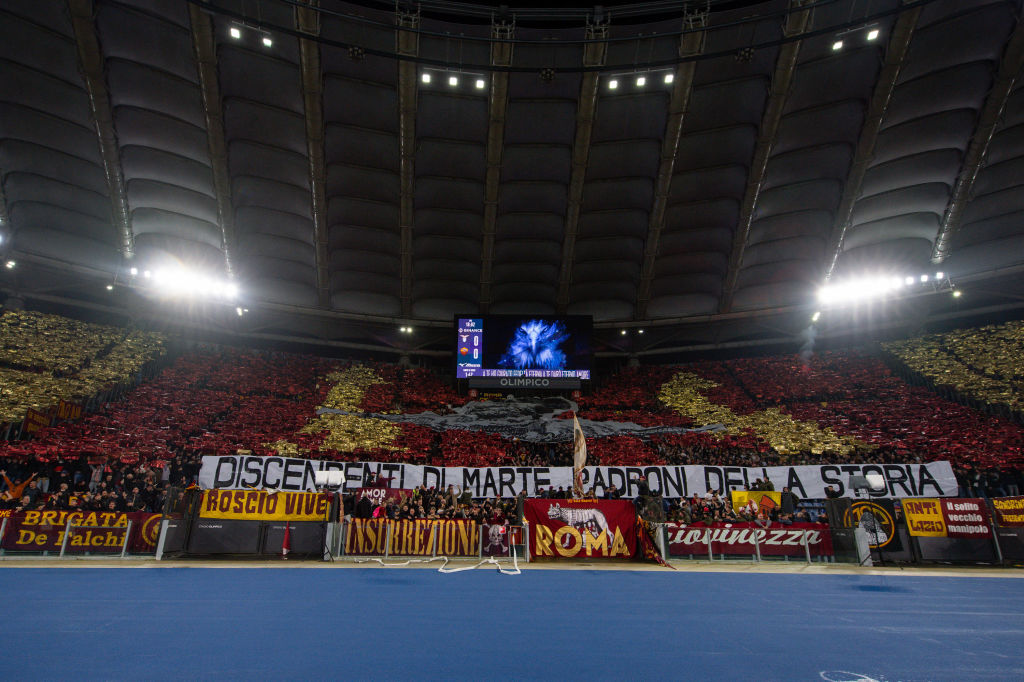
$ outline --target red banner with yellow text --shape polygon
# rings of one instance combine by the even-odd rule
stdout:
[[[1024,526],[1024,497],[1018,496],[1015,497],[991,498],[991,500],[997,523],[1003,527],[1020,527]]]
[[[64,542],[64,537],[70,521],[72,528],[65,548],[67,552],[120,553],[131,521],[128,549],[130,553],[154,553],[159,533],[161,514],[138,512],[108,512],[48,511],[17,512],[9,517],[0,546],[7,551],[59,552]]]
[[[476,556],[480,549],[480,528],[475,521],[455,519],[422,520],[357,519],[346,520],[345,555],[382,556],[386,554],[394,556]]]
[[[283,492],[256,490],[206,490],[203,494],[199,517],[207,518],[270,521],[326,521],[330,497],[328,493]]]
[[[554,558],[593,558],[630,559],[636,556],[637,541],[636,534],[636,516],[633,503],[627,500],[572,500],[528,499],[525,504],[525,516],[530,528],[530,552],[533,559]]]
[[[753,522],[721,522],[710,524],[666,524],[669,556],[699,555],[706,556],[710,550],[713,554],[755,555],[759,551],[762,556],[805,556],[808,546],[811,556],[829,556],[834,553],[828,525],[819,523],[772,524],[766,527]]]

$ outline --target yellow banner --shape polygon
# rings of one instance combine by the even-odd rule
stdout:
[[[731,492],[732,498],[733,509],[738,510],[752,501],[759,509],[768,512],[781,506],[781,492],[775,491],[739,491],[735,490]]]
[[[903,499],[902,505],[908,528],[910,534],[916,536],[947,537],[947,529],[945,520],[939,499],[931,498]]]
[[[409,520],[391,521],[384,519],[353,519],[347,521],[346,538],[346,555],[384,555],[388,540],[390,526],[390,544],[386,552],[392,555],[424,555],[475,556],[478,550],[480,528],[475,521],[463,520]]]
[[[329,500],[328,494],[276,492],[245,490],[208,490],[203,493],[200,516],[206,518],[278,521],[325,521]]]

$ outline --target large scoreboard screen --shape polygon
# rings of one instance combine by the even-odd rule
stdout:
[[[592,350],[591,346],[592,318],[588,316],[492,315],[476,316],[464,315],[456,317],[456,378],[461,379],[485,377],[514,378],[512,377],[590,379]]]

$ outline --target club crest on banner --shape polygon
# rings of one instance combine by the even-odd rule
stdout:
[[[866,531],[870,546],[874,548],[887,548],[896,537],[896,529],[894,517],[890,510],[878,503],[865,501],[857,501],[850,505],[844,515],[844,526],[855,527],[859,526]]]

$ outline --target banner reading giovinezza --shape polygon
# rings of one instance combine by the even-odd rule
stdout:
[[[362,519],[354,518],[346,521],[345,555],[382,556],[386,553],[393,556],[474,556],[478,554],[480,538],[478,525],[475,521],[454,519],[436,520],[408,520]]]
[[[707,556],[709,549],[715,554],[754,555],[759,549],[762,556],[805,556],[804,544],[808,545],[811,556],[832,556],[833,549],[828,525],[815,523],[795,523],[788,525],[773,524],[765,528],[751,521],[734,523],[696,524],[666,524],[669,555],[674,556],[696,555]]]
[[[626,559],[633,558],[636,553],[636,515],[632,502],[623,500],[600,501],[596,500],[530,499],[525,502],[525,516],[530,528],[530,550],[532,558],[617,558]]]
[[[525,490],[528,496],[537,496],[552,488],[572,489],[572,467],[505,466],[480,468],[427,466],[396,463],[364,462],[344,462],[250,455],[204,456],[198,482],[203,489],[260,489],[305,492],[315,492],[315,472],[320,471],[345,471],[345,492],[351,492],[363,487],[366,480],[382,481],[390,488],[414,488],[423,484],[443,491],[451,483],[459,492],[470,491],[473,497],[513,497]],[[957,485],[950,462],[943,461],[924,464],[855,464],[763,467],[725,467],[700,465],[625,467],[591,466],[583,468],[582,481],[584,489],[594,488],[600,497],[613,484],[625,498],[638,496],[641,482],[646,482],[651,490],[669,498],[688,497],[695,493],[702,495],[709,490],[726,493],[747,488],[758,478],[770,480],[778,491],[787,486],[800,498],[824,498],[826,486],[832,485],[841,496],[857,497],[848,487],[850,476],[876,474],[883,476],[886,488],[870,494],[870,498],[945,497],[956,495]]]
[[[132,553],[154,553],[159,533],[161,514],[138,512],[79,512],[46,510],[16,513],[9,517],[0,547],[7,551],[60,552],[69,521],[73,528],[65,549],[71,553],[117,553],[121,551],[130,520],[131,527],[127,550]]]

